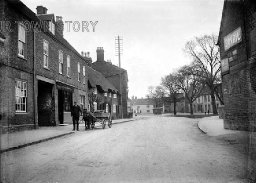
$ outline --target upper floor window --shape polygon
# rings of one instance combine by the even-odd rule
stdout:
[[[55,24],[51,21],[49,21],[49,31],[53,34],[55,35]]]
[[[49,43],[45,40],[44,39],[43,46],[43,51],[44,63],[44,67],[47,68],[48,68],[49,53]]]
[[[117,98],[117,94],[113,94],[113,98]]]
[[[18,55],[23,58],[25,57],[25,51],[26,37],[26,33],[25,29],[26,30],[24,25],[22,24],[18,24]]]
[[[77,65],[78,73],[78,81],[80,81],[80,65],[79,61]]]
[[[70,66],[70,57],[71,56],[67,55],[67,76],[70,77],[70,69],[71,71]]]
[[[16,104],[15,106],[16,112],[26,112],[27,110],[27,82],[22,81],[18,80],[16,80],[15,91],[16,100]]]
[[[63,53],[60,49],[59,51],[59,73],[62,74],[63,72]]]
[[[86,84],[85,69],[85,66],[83,66],[83,84]]]

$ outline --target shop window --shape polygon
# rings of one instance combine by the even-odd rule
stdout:
[[[72,100],[72,93],[67,91],[64,91],[64,111],[66,112],[70,112],[71,111],[70,108],[71,110]]]

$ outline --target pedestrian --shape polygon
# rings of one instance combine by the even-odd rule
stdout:
[[[76,124],[77,126],[77,131],[79,131],[79,121],[80,113],[82,113],[81,109],[80,108],[77,104],[75,101],[73,107],[72,105],[71,114],[73,122],[73,132],[75,129]]]
[[[93,122],[94,117],[93,117],[92,113],[85,108],[83,111],[83,119],[85,123],[85,130],[88,129],[92,128],[91,127],[91,125]]]

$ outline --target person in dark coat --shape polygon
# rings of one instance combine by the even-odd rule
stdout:
[[[93,122],[94,118],[93,114],[89,111],[86,110],[88,109],[84,109],[83,114],[83,119],[85,122],[85,129],[90,129],[91,125]]]
[[[74,104],[72,107],[71,114],[73,121],[73,130],[75,130],[75,126],[77,125],[77,131],[79,131],[79,121],[80,113],[82,113],[82,112],[80,108],[75,101]]]

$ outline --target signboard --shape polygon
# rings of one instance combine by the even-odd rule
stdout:
[[[226,59],[221,60],[221,69],[222,73],[228,71],[229,71],[229,63],[228,58],[224,58]]]
[[[228,34],[228,35],[224,37],[224,47],[225,51],[228,50],[228,49],[242,41],[242,34],[241,27],[238,28],[232,32]]]

